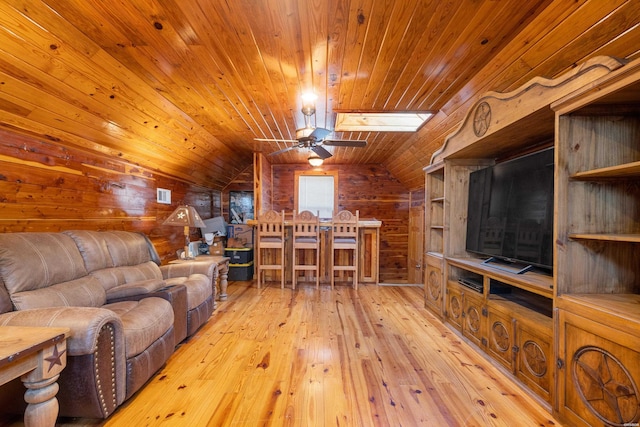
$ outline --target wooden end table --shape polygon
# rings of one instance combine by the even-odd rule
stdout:
[[[218,294],[219,301],[226,301],[227,299],[228,276],[230,259],[229,257],[214,255],[199,255],[192,259],[179,259],[170,261],[169,263],[182,263],[192,261],[213,261],[217,263],[218,267],[218,280],[220,292]]]
[[[67,350],[66,345],[66,340],[70,333],[69,328],[9,326],[0,326],[0,386],[20,376],[27,390],[23,398],[28,403],[24,416],[24,422],[26,427],[34,427],[55,426],[59,408],[56,396],[58,389],[57,380],[60,373],[66,365]]]

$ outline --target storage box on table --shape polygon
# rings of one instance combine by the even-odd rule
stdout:
[[[224,255],[225,245],[225,238],[221,236],[216,236],[213,241],[211,245],[209,245],[209,251],[210,255],[215,255],[222,256]]]
[[[253,247],[254,243],[253,232],[253,228],[251,225],[243,224],[228,224],[227,227],[227,239],[234,238],[242,241],[245,247]]]

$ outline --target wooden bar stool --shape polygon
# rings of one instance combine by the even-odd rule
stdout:
[[[294,210],[293,215],[293,228],[292,233],[293,239],[292,262],[293,289],[295,289],[298,276],[298,271],[315,271],[315,278],[316,288],[319,288],[320,265],[319,261],[320,235],[319,214],[315,215],[309,211],[304,211],[298,214]],[[312,252],[311,257],[309,252]]]
[[[256,244],[257,252],[256,256],[257,270],[257,285],[259,289],[263,282],[263,274],[265,270],[280,271],[281,288],[285,287],[285,237],[284,210],[280,212],[271,210],[259,216],[257,220],[257,231]]]
[[[331,246],[331,266],[330,270],[331,278],[331,288],[334,289],[335,277],[335,272],[352,272],[353,287],[357,290],[358,286],[358,232],[359,210],[353,215],[350,211],[344,210],[334,215],[332,221]]]

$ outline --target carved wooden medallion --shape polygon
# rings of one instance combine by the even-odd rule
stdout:
[[[525,342],[523,349],[523,356],[526,367],[534,376],[543,377],[547,372],[547,359],[541,347],[535,342],[530,340]]]
[[[620,361],[610,353],[603,349],[596,347],[588,346],[580,349],[574,354],[572,375],[574,383],[585,405],[595,415],[606,424],[617,426],[631,425],[640,419],[640,395],[631,375]]]
[[[457,319],[461,318],[461,304],[459,298],[456,296],[452,296],[450,301],[450,305],[451,317]]]
[[[510,338],[509,333],[507,329],[502,322],[498,321],[493,324],[492,329],[492,337],[496,346],[500,351],[505,352],[509,349],[510,343]]]
[[[478,332],[480,328],[480,315],[476,307],[469,307],[467,311],[467,323],[470,329],[474,332]]]
[[[490,125],[491,117],[491,107],[487,102],[483,102],[478,105],[474,114],[474,121],[473,126],[474,132],[477,137],[483,136],[487,131]]]
[[[430,271],[428,281],[428,285],[429,293],[433,301],[439,301],[441,296],[440,276],[434,271]]]

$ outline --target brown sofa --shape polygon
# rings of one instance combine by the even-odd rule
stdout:
[[[186,263],[168,267],[158,265],[156,251],[144,235],[128,232],[69,231],[60,233],[0,233],[0,325],[45,326],[62,326],[72,329],[68,343],[68,362],[58,381],[59,389],[60,416],[106,418],[121,404],[143,386],[171,355],[181,338],[176,338],[176,328],[181,336],[191,335],[207,320],[213,309],[213,295],[217,265],[211,262]],[[23,392],[15,392],[23,385],[16,381],[0,388],[0,409],[21,407]]]

